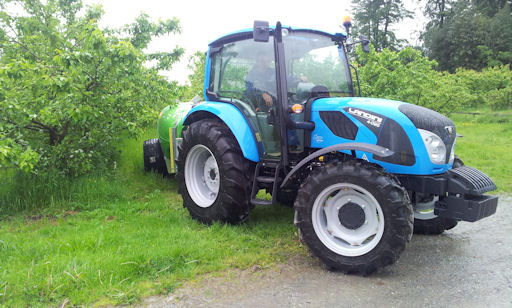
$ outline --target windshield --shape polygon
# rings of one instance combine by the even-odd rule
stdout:
[[[307,95],[313,86],[326,86],[332,96],[347,96],[352,93],[352,85],[347,63],[343,48],[331,39],[330,37],[314,33],[304,32],[293,32],[283,37],[285,50],[286,70],[289,77],[288,88],[288,93],[297,94],[299,99],[302,94]]]

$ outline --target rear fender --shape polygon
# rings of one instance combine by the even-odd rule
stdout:
[[[235,137],[240,147],[245,158],[254,162],[259,162],[259,155],[255,138],[253,133],[246,119],[240,111],[234,106],[228,103],[214,102],[205,102],[195,106],[189,111],[184,120],[183,125],[189,125],[194,122],[206,118],[218,118],[227,125]]]

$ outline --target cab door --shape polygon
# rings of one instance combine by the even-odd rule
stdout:
[[[281,155],[279,121],[276,109],[278,105],[277,98],[276,70],[274,52],[274,44],[272,36],[268,42],[256,42],[251,38],[233,41],[211,46],[209,54],[211,66],[210,77],[206,94],[209,101],[220,101],[233,104],[243,113],[254,131],[256,140],[259,144],[260,158],[280,160]]]

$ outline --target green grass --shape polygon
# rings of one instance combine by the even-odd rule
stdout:
[[[463,135],[463,137],[457,139],[456,150],[456,154],[463,160],[466,165],[479,169],[491,177],[496,184],[499,192],[512,192],[512,111],[492,112],[486,109],[475,109],[467,112],[480,112],[481,115],[452,114],[451,119],[455,122],[458,134]]]
[[[239,226],[219,225],[205,226],[194,221],[182,206],[177,190],[176,180],[145,173],[142,166],[142,140],[152,137],[149,133],[138,140],[126,140],[121,146],[121,156],[116,172],[92,175],[69,181],[58,177],[44,178],[13,175],[4,170],[0,175],[4,185],[0,187],[0,306],[56,306],[66,302],[72,305],[101,305],[134,303],[148,295],[169,293],[184,282],[205,275],[216,275],[232,268],[245,269],[256,265],[261,268],[270,267],[307,251],[299,243],[293,221],[293,209],[282,207],[258,207],[252,211],[248,223]],[[458,133],[465,136],[458,139],[456,152],[468,165],[478,168],[492,177],[501,192],[512,192],[512,112],[499,117],[452,114]]]
[[[272,266],[305,251],[298,241],[291,208],[267,207],[257,208],[252,212],[248,223],[239,226],[219,225],[205,226],[192,220],[182,205],[175,180],[144,172],[142,166],[142,140],[128,140],[122,145],[123,151],[119,168],[114,175],[98,175],[81,178],[68,183],[61,181],[63,193],[54,184],[45,189],[43,180],[35,181],[35,186],[29,186],[34,179],[21,178],[21,184],[9,183],[14,192],[30,194],[17,197],[4,187],[3,202],[15,202],[10,215],[5,214],[0,222],[0,306],[54,306],[67,302],[73,305],[131,304],[148,295],[169,293],[183,282],[208,273],[215,275],[233,267],[243,269],[256,265],[262,268]],[[39,203],[47,205],[42,214],[35,209]],[[36,202],[27,208],[22,202]],[[38,204],[38,195],[43,198]],[[12,214],[16,209],[22,212]]]

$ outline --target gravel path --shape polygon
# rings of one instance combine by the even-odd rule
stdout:
[[[255,268],[245,271],[228,273],[221,278],[207,279],[195,285],[188,285],[165,297],[151,297],[144,300],[143,307],[276,307],[331,307],[336,306],[351,307],[355,306],[404,307],[444,307],[448,306],[467,307],[512,307],[512,195],[500,196],[497,214],[475,223],[461,223],[455,228],[439,236],[423,236],[415,235],[398,262],[368,277],[362,277],[327,271],[315,260],[306,256],[299,256],[276,269],[266,270]]]

